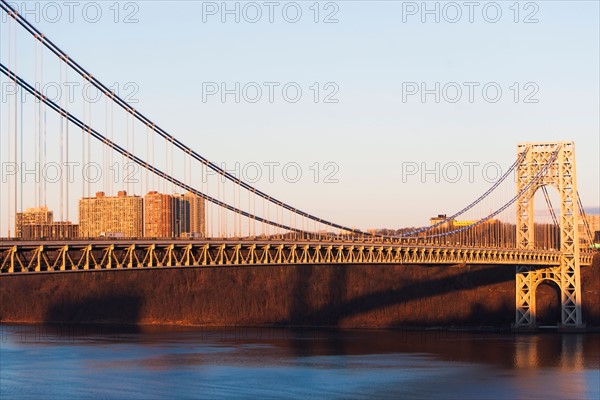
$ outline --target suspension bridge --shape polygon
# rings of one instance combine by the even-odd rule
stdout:
[[[2,109],[0,113],[0,155],[3,167],[0,219],[0,275],[223,266],[235,267],[280,265],[367,264],[505,265],[515,269],[515,325],[519,328],[535,327],[535,289],[544,280],[554,281],[561,290],[562,327],[582,328],[580,267],[592,265],[592,236],[577,189],[574,142],[519,143],[515,161],[489,189],[460,211],[434,219],[429,226],[401,229],[392,232],[368,231],[336,223],[300,209],[262,191],[209,161],[127,102],[2,0],[0,8],[7,18],[1,33]],[[189,195],[198,206],[201,229],[194,230],[179,220],[180,228],[166,233],[143,226],[151,219],[149,200],[143,205],[143,193],[160,193],[179,199]],[[106,209],[93,215],[92,201],[107,201],[116,191],[133,206],[112,219],[128,219],[135,208],[140,216],[131,232],[100,232],[93,226],[109,218]],[[30,206],[37,210],[52,209],[60,221],[52,229],[28,237],[24,234],[23,215]],[[50,81],[59,87],[76,82],[87,89],[73,99],[49,94]],[[117,181],[108,172],[93,180],[89,175],[91,166],[98,166],[99,171],[114,171],[115,164],[123,174]],[[536,198],[543,194],[547,221],[538,222]],[[190,214],[189,207],[170,208],[171,213]],[[136,179],[127,179],[128,170],[136,175]],[[77,231],[72,228],[77,217],[80,222]],[[74,173],[76,165],[85,173]],[[53,167],[58,173],[48,176]]]

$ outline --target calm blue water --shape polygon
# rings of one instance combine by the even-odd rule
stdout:
[[[100,399],[229,398],[265,399],[274,398],[357,399],[376,398],[399,399],[600,399],[600,334],[570,335],[549,334],[531,335],[387,331],[383,330],[353,331],[258,329],[145,328],[141,330],[121,327],[55,327],[24,325],[0,325],[0,398],[63,399],[96,398]]]

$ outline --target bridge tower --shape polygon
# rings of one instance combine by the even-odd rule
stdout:
[[[536,324],[536,308],[535,295],[537,286],[544,280],[554,281],[561,290],[561,328],[579,328],[583,326],[581,306],[580,247],[578,235],[579,215],[574,142],[544,142],[542,143],[522,143],[517,146],[517,158],[526,152],[525,156],[516,169],[516,185],[517,193],[526,192],[518,199],[516,213],[516,230],[517,247],[523,249],[533,249],[535,244],[534,213],[534,196],[537,190],[546,185],[554,186],[558,191],[560,198],[560,218],[559,223],[561,260],[559,266],[543,268],[528,266],[518,266],[516,273],[516,328],[534,328]],[[532,180],[536,180],[528,189],[527,186]],[[545,166],[554,158],[553,162],[547,167]]]

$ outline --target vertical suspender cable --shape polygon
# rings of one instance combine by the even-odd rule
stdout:
[[[11,141],[10,137],[11,135],[11,103],[10,98],[7,98],[7,162],[10,163]],[[11,238],[11,212],[10,208],[11,202],[11,185],[10,180],[7,180],[7,190],[6,194],[7,198],[6,201],[7,205],[6,209],[7,217],[7,236]],[[8,44],[7,48],[8,54],[8,65],[11,66],[11,26],[10,21],[7,25],[7,40]]]
[[[148,125],[146,123],[146,159],[148,160],[152,159],[150,157],[149,138],[150,134],[149,133]],[[146,194],[148,193],[149,177],[149,173],[148,169],[146,169],[145,174],[145,188],[143,193]]]
[[[20,88],[20,161],[22,165],[24,165],[23,138],[24,129],[23,126],[24,120],[23,115],[24,101],[23,94],[23,90]],[[23,204],[24,200],[23,195],[23,183],[22,181],[19,187],[20,189],[20,212],[24,211]]]
[[[122,168],[124,184],[124,190],[126,190],[128,194],[131,194],[129,183],[130,183],[127,175],[128,173],[128,161],[126,164],[125,161],[122,167]],[[128,153],[131,149],[130,144],[129,118],[129,113],[126,109],[125,115],[126,135],[126,147]]]
[[[17,137],[18,125],[17,112],[18,104],[17,93],[18,87],[15,79],[14,81],[15,88],[14,99],[14,157],[15,167],[18,168],[17,147]],[[18,173],[16,169],[13,179],[14,179],[14,204],[15,226],[15,237],[16,235],[16,215],[18,211],[17,202],[17,196],[18,192],[17,185],[17,179]],[[17,71],[17,25],[15,22],[14,27],[14,33],[13,37],[14,41],[14,66],[15,74]]]
[[[59,117],[60,126],[60,130],[59,137],[60,135],[59,145],[60,149],[59,156],[61,169],[64,165],[64,119],[62,113]],[[63,212],[64,208],[64,177],[61,173],[60,184],[60,222],[64,221],[64,216]],[[63,85],[62,80],[62,72],[63,64],[62,59],[59,59],[59,86],[62,90]],[[65,108],[64,107],[63,95],[61,90],[59,94],[60,98],[59,100],[61,107]],[[69,66],[64,66],[67,68]]]
[[[69,188],[71,180],[69,176],[70,168],[66,168],[67,180],[65,193],[66,203],[66,219],[70,222],[69,209]],[[65,118],[66,129],[65,130],[65,136],[66,144],[65,153],[66,165],[69,166],[69,122],[67,118]],[[65,103],[65,109],[68,113],[69,102],[73,99],[70,98],[70,94],[68,94],[67,99]],[[68,66],[65,65],[65,82],[68,82]]]
[[[133,115],[131,118],[131,131],[132,149],[132,153],[135,154],[135,121]],[[131,174],[129,179],[133,180],[132,181],[133,188],[132,191],[132,195],[134,195],[138,192],[136,192],[136,188],[137,174],[132,178],[134,179],[131,179]],[[132,164],[132,165],[135,169],[135,165]],[[135,174],[135,170],[134,168],[134,172]],[[141,187],[140,190],[141,192]]]
[[[0,161],[2,161],[2,131],[1,127],[2,121],[2,103],[0,100]],[[1,60],[2,40],[1,42],[2,36],[2,26],[0,23],[0,58]],[[3,228],[2,225],[2,214],[0,211],[0,237],[2,237],[2,233],[1,233]],[[1,179],[0,180],[0,202],[2,198],[2,192],[3,186],[2,188],[3,183]],[[0,84],[2,84],[2,79],[0,76]]]
[[[107,146],[103,146],[103,157],[102,155],[103,163],[102,169],[103,177],[103,190],[108,191],[109,181],[109,177],[108,170],[109,160],[108,162],[110,150]],[[109,124],[108,117],[109,119],[108,106],[108,97],[104,95],[104,128],[106,133],[110,132],[109,131]]]
[[[85,129],[82,125],[81,130],[81,147],[82,169],[82,179],[81,183],[82,187],[82,198],[86,197],[85,192],[86,171],[87,171],[86,164],[86,149],[85,142],[86,136]],[[82,91],[82,119],[85,123],[86,117],[85,96]],[[91,224],[87,223],[87,231],[84,236],[89,237],[90,235],[89,228]],[[91,206],[86,207],[87,219],[89,222],[89,213]]]

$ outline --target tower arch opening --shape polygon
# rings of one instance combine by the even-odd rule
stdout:
[[[551,279],[545,279],[536,284],[535,293],[535,305],[536,325],[540,327],[550,326],[557,327],[561,324],[561,291],[559,285]]]

